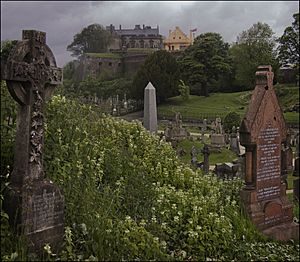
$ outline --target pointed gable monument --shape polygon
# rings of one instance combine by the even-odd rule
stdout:
[[[144,91],[144,120],[143,124],[145,128],[151,132],[157,132],[157,115],[156,96],[156,91],[154,87],[151,82],[149,82]]]
[[[287,137],[287,130],[284,118],[273,87],[273,74],[271,66],[259,66],[256,74],[256,85],[252,95],[248,110],[241,124],[240,131],[240,142],[246,149],[245,185],[241,192],[241,196],[246,210],[251,219],[260,231],[267,235],[280,241],[285,241],[299,238],[299,224],[293,223],[293,218],[292,205],[289,201],[286,195],[286,185],[283,181],[281,175],[281,148]]]

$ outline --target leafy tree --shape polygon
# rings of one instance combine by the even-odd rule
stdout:
[[[214,86],[220,87],[220,81],[223,75],[229,75],[231,71],[231,63],[229,55],[229,45],[223,41],[222,36],[217,33],[208,32],[204,34],[199,35],[195,40],[193,45],[189,46],[184,52],[182,57],[179,61],[181,71],[181,75],[184,81],[189,85],[194,86],[191,90],[194,91],[195,86],[202,89],[205,96],[208,96],[209,90],[211,88]],[[200,90],[195,90],[198,91],[198,95]]]
[[[238,127],[240,126],[241,120],[240,115],[235,112],[229,112],[225,117],[223,122],[224,122],[223,126],[225,131],[227,132],[231,132],[233,126]]]
[[[283,35],[278,39],[279,46],[278,47],[278,57],[282,65],[286,65],[289,64],[293,65],[297,68],[299,68],[299,13],[297,13],[293,15],[294,21],[293,20],[292,26],[288,26],[284,31]]]
[[[66,79],[71,80],[73,79],[75,72],[75,66],[76,60],[75,60],[68,62],[63,68],[63,72],[64,80]]]
[[[17,40],[3,40],[5,41],[1,41],[1,64],[6,62],[4,61],[6,61],[8,57],[10,52],[12,49],[18,42]]]
[[[110,44],[112,40],[112,36],[111,35],[108,31],[104,29],[104,27],[98,24],[92,24],[87,27],[83,28],[81,32],[76,34],[73,41],[70,45],[67,46],[67,51],[68,51],[72,52],[72,56],[77,57],[84,53],[97,53],[106,52],[109,44]]]
[[[180,68],[181,78],[187,83],[191,86],[191,93],[196,95],[200,95],[202,94],[201,83],[206,80],[206,78],[204,74],[204,65],[195,61],[191,56],[184,55],[186,56],[184,56],[178,60],[178,63]]]
[[[124,78],[120,78],[112,80],[106,81],[101,80],[101,78],[96,78],[92,76],[89,76],[79,83],[78,90],[78,94],[85,96],[92,96],[96,95],[99,99],[101,97],[105,99],[106,99],[114,95],[121,95],[128,94],[132,83],[132,80]]]
[[[149,55],[145,61],[144,65],[140,68],[135,76],[133,81],[132,96],[137,99],[143,99],[144,89],[149,81],[153,84],[156,89],[156,94],[158,102],[159,103],[164,101],[168,98],[179,94],[178,92],[179,72],[179,68],[177,63],[174,57],[168,52],[164,50],[159,50]]]
[[[180,79],[179,89],[180,95],[181,97],[184,101],[189,100],[190,91],[189,86],[188,86],[181,80]]]
[[[237,42],[231,47],[230,52],[234,63],[235,69],[236,83],[244,89],[247,90],[251,89],[255,84],[255,73],[259,65],[266,65],[271,64],[275,73],[278,70],[279,66],[274,49],[275,45],[275,38],[273,37],[274,33],[268,24],[259,22],[250,27],[248,30],[241,32],[237,38]]]

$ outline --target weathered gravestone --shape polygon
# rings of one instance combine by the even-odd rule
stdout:
[[[11,188],[7,194],[6,200],[4,206],[8,213],[12,224],[16,225],[17,232],[24,233],[27,238],[27,242],[29,251],[39,252],[45,243],[49,243],[53,249],[59,248],[63,235],[64,230],[63,226],[64,218],[64,199],[58,187],[53,184],[50,180],[44,178],[43,161],[43,149],[44,131],[43,124],[44,120],[43,109],[46,99],[50,98],[51,94],[54,89],[62,80],[62,70],[56,67],[56,63],[54,55],[46,44],[46,33],[32,30],[24,30],[22,40],[18,42],[14,49],[11,51],[6,64],[2,71],[2,79],[6,80],[9,91],[12,96],[19,104],[19,110],[17,118],[17,125],[15,147],[14,164],[13,171],[11,175]]]
[[[166,141],[180,141],[186,138],[190,137],[190,133],[182,126],[182,117],[180,113],[181,112],[176,112],[175,115],[175,123],[172,122],[170,127],[169,125],[164,132],[166,137]]]
[[[248,110],[241,124],[240,131],[240,143],[246,147],[245,160],[246,165],[245,169],[245,186],[241,192],[241,196],[247,211],[251,219],[257,227],[260,230],[265,234],[278,240],[285,241],[299,238],[299,224],[293,223],[293,218],[292,205],[289,201],[286,195],[286,187],[281,178],[281,145],[286,139],[287,132],[284,118],[273,87],[273,74],[271,66],[259,66],[256,75],[256,86],[251,98]]]
[[[222,146],[226,145],[225,141],[225,137],[223,133],[223,128],[221,122],[221,118],[219,117],[217,117],[215,123],[216,124],[212,127],[214,128],[216,133],[211,134],[211,144],[214,145],[218,146]]]
[[[151,82],[149,82],[144,91],[144,122],[143,124],[145,128],[151,132],[157,132],[157,115],[156,96],[156,91],[154,87]]]
[[[232,127],[232,132],[230,134],[230,149],[235,152],[235,153],[239,155],[240,154],[239,150],[239,146],[238,139],[235,126]]]
[[[204,173],[208,174],[209,172],[209,156],[210,152],[209,148],[207,144],[204,144],[204,146],[201,152],[203,153],[204,157],[203,169]]]

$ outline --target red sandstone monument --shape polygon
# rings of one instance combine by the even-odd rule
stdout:
[[[246,149],[245,185],[241,192],[241,197],[244,203],[245,208],[250,218],[260,231],[266,235],[280,241],[286,241],[290,239],[299,239],[299,224],[293,222],[293,205],[289,201],[286,195],[286,185],[283,180],[281,174],[281,167],[282,163],[281,152],[282,144],[284,144],[287,137],[287,130],[284,118],[273,87],[273,74],[271,66],[259,66],[256,73],[256,83],[247,112],[241,124],[240,131],[240,142]]]

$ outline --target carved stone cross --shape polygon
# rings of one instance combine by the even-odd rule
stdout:
[[[18,43],[8,58],[5,70],[2,77],[6,80],[9,91],[13,98],[19,103],[20,107],[18,116],[16,140],[15,159],[14,171],[12,175],[12,183],[20,186],[28,179],[33,180],[43,178],[42,152],[43,150],[43,117],[43,108],[45,100],[49,98],[55,86],[59,84],[62,80],[62,69],[56,67],[55,58],[50,49],[46,44],[46,33],[32,30],[23,30],[23,40]]]
[[[46,44],[46,33],[33,30],[24,30],[22,39],[11,51],[7,61],[1,73],[2,79],[6,80],[9,91],[12,96],[19,104],[19,112],[17,116],[17,125],[15,147],[15,155],[13,171],[11,175],[11,185],[9,190],[5,197],[4,208],[9,215],[10,221],[27,236],[28,250],[35,252],[40,252],[45,244],[49,243],[54,250],[58,248],[63,237],[64,207],[64,199],[59,189],[52,181],[44,178],[43,161],[43,149],[44,131],[43,124],[44,120],[43,109],[46,100],[50,97],[53,90],[62,80],[62,69],[56,67],[55,57],[50,49]]]

